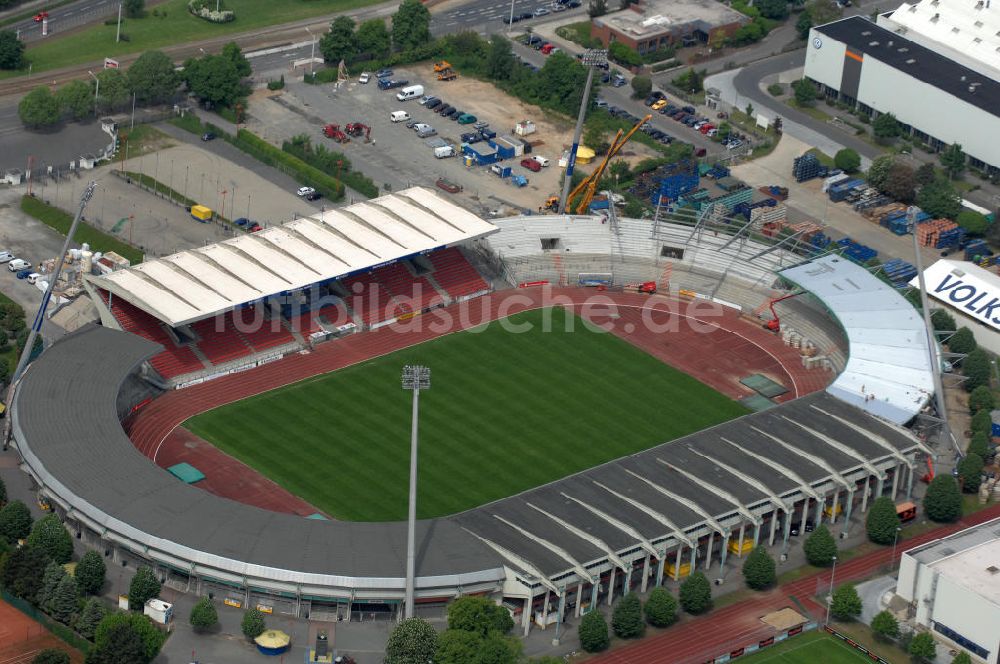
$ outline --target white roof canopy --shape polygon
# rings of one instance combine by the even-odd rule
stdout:
[[[497,231],[495,226],[445,199],[430,189],[412,188],[397,193],[291,221],[282,225],[151,261],[106,276],[88,277],[95,285],[121,297],[172,326],[187,324],[256,300],[363,271],[399,259],[472,240]]]
[[[831,255],[782,271],[781,276],[810,292],[821,301],[841,323],[849,342],[849,359],[843,372],[826,390],[833,395],[850,404],[897,424],[905,424],[920,412],[933,394],[934,384],[928,351],[926,330],[920,313],[892,287],[848,259]]]

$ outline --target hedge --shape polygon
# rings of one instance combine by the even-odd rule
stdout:
[[[235,137],[221,134],[231,144],[262,162],[294,177],[305,185],[313,187],[330,200],[341,200],[344,196],[344,187],[343,183],[298,158],[268,143],[247,130],[239,129]]]

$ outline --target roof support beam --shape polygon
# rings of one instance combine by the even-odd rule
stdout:
[[[574,535],[584,540],[589,542],[605,552],[611,562],[624,571],[628,571],[628,566],[607,543],[566,521],[544,510],[529,502],[526,502],[527,505],[550,519]]]
[[[660,555],[652,545],[638,530],[579,499],[560,491],[560,495],[578,504],[599,517],[608,523],[634,538],[647,553],[659,559]]]
[[[870,431],[844,418],[829,412],[812,403],[810,407],[828,417],[834,419],[857,432],[883,448],[899,462],[908,466],[912,467],[915,463],[893,446],[881,436]],[[934,454],[930,448],[906,431],[906,435],[912,438],[915,445],[924,453],[930,455]]]
[[[844,477],[834,468],[822,458],[810,454],[763,430],[757,427],[752,426],[751,429],[760,434],[772,440],[787,450],[801,457],[825,470],[835,482],[840,484],[844,488],[850,491],[855,487],[854,483]]]
[[[746,519],[752,523],[757,524],[761,521],[761,518],[749,511],[743,503],[732,494],[712,484],[683,469],[660,458],[656,458],[657,462],[685,477],[702,488],[733,504],[741,515]]]
[[[614,490],[607,486],[595,480],[592,480],[595,485],[619,499],[648,514],[671,530],[674,538],[690,547],[694,546],[693,542],[674,521],[660,512],[644,504]]]
[[[529,576],[536,578],[543,585],[552,591],[558,593],[559,589],[551,580],[536,567],[533,564],[502,546],[468,529],[463,527],[463,529],[495,551],[503,558],[509,562],[512,566],[518,568]],[[584,578],[591,579],[589,575]]]
[[[736,443],[722,436],[721,440],[735,448],[741,453],[756,459],[774,468],[787,477],[798,483],[802,492],[817,500],[822,500],[820,494],[813,489],[802,477],[787,467],[771,459],[755,453],[743,447],[739,447]]]
[[[690,450],[694,453],[717,465],[721,468],[741,481],[753,487],[768,496],[775,507],[787,513],[789,509],[788,505],[776,494],[768,487],[763,483],[754,478],[750,477],[747,473],[741,472],[729,465],[691,447]]]
[[[498,515],[494,514],[492,516],[496,519],[515,530],[523,536],[550,550],[554,554],[568,562],[577,574],[582,578],[590,579],[594,577],[583,565],[570,555],[566,550],[543,538],[524,529],[510,521]]]
[[[833,439],[828,436],[786,416],[781,416],[784,420],[796,426],[822,441],[846,455],[854,458],[872,475],[880,479],[885,479],[885,474],[877,468],[863,456],[853,449]]]
[[[710,528],[722,535],[726,535],[728,530],[721,525],[715,518],[695,502],[688,499],[670,490],[646,477],[626,468],[626,472],[644,482],[652,488],[667,497],[683,505],[704,519]]]

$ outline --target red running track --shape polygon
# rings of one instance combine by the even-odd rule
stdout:
[[[823,621],[825,609],[814,598],[818,583],[829,584],[831,571],[826,570],[789,583],[745,601],[725,607],[706,616],[685,621],[661,634],[589,660],[601,664],[701,664],[741,646],[750,645],[775,634],[775,630],[760,622],[759,618],[770,612],[786,607],[801,611],[792,599],[793,597],[812,614],[812,618]],[[1000,503],[965,517],[956,524],[939,527],[929,532],[900,542],[893,561],[891,548],[884,548],[836,565],[836,584],[869,578],[881,567],[898,561],[903,551],[1000,516]]]
[[[788,387],[790,392],[777,400],[792,399],[824,388],[833,375],[821,370],[804,370],[798,351],[782,344],[779,337],[740,317],[735,310],[702,301],[691,302],[635,294],[601,293],[581,288],[540,288],[505,291],[436,310],[407,321],[319,345],[313,352],[290,355],[277,362],[165,394],[140,410],[130,422],[129,434],[137,449],[164,467],[187,459],[207,476],[199,485],[218,495],[273,510],[301,514],[303,510],[316,511],[261,476],[236,479],[239,475],[258,475],[249,467],[201,442],[178,426],[201,412],[308,378],[343,368],[432,339],[526,310],[552,306],[571,307],[584,318],[611,331],[667,363],[737,400],[752,393],[738,379],[759,372]]]

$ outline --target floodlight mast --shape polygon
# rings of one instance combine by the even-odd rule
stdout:
[[[405,600],[405,618],[414,618],[415,562],[415,533],[417,486],[418,438],[419,404],[419,392],[430,388],[430,368],[418,365],[407,365],[403,367],[401,380],[403,389],[413,391],[412,404],[410,464],[407,545]]]
[[[588,107],[591,88],[595,69],[607,65],[607,50],[601,49],[589,49],[584,52],[581,62],[588,68],[588,73],[577,120],[571,149],[567,158],[567,164],[564,178],[562,194],[559,201],[559,210],[561,214],[567,214],[567,205],[576,158],[576,154],[580,143],[583,125]]]

